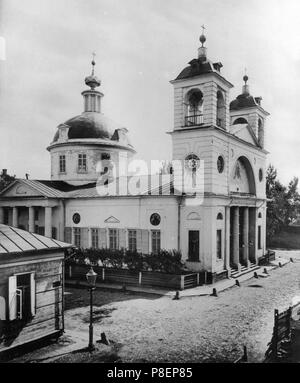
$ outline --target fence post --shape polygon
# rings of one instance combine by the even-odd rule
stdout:
[[[70,264],[68,268],[69,274],[69,278],[72,278],[72,267]]]
[[[274,350],[273,348],[274,352],[275,359],[277,359],[278,351],[278,309],[275,309],[274,312]]]
[[[105,279],[105,270],[103,266],[102,271],[102,281],[106,280]]]
[[[139,282],[138,282],[140,286],[142,283],[142,273],[140,270],[139,275]]]
[[[292,311],[292,307],[290,306],[288,310],[288,315],[287,319],[288,323],[287,325],[288,329],[288,335],[290,338],[291,328],[291,321]]]
[[[197,273],[197,287],[200,283],[200,275],[201,274]]]
[[[183,289],[184,291],[184,280],[185,276],[183,275],[181,275],[180,287],[182,291]]]

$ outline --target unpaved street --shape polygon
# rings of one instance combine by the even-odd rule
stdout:
[[[96,291],[95,314],[96,319],[95,328],[96,338],[104,331],[110,340],[119,345],[118,357],[124,362],[139,361],[164,362],[217,362],[226,361],[231,362],[241,355],[243,345],[247,345],[249,360],[259,362],[263,360],[267,345],[271,338],[273,325],[274,308],[285,309],[295,295],[300,295],[299,283],[300,279],[300,262],[286,264],[283,268],[272,270],[268,278],[250,279],[239,287],[234,287],[221,293],[216,297],[190,297],[173,300],[169,297],[143,296],[128,293]],[[68,289],[69,295],[67,295],[66,328],[79,337],[87,339],[88,323],[88,295],[86,291],[73,289]],[[292,256],[300,260],[300,252],[282,252],[282,256]],[[82,307],[68,309],[68,302],[72,302],[72,307],[78,305]]]

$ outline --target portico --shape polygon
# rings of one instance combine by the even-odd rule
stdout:
[[[25,229],[31,232],[42,234],[48,237],[53,237],[54,233],[53,226],[53,210],[59,206],[57,203],[48,201],[49,202],[40,202],[32,201],[29,205],[28,202],[24,205],[24,201],[19,201],[19,203],[6,201],[1,201],[0,214],[0,224],[6,224],[10,225],[14,227]]]

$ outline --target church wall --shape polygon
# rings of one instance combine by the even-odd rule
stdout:
[[[151,230],[161,230],[161,249],[178,249],[178,210],[176,198],[170,197],[144,197],[146,198],[132,197],[125,198],[115,197],[117,198],[86,199],[70,200],[66,202],[66,227],[97,228],[139,229],[148,230],[149,236],[149,251],[151,251]],[[151,225],[150,220],[151,213],[158,213],[161,217],[161,223],[157,226]],[[73,213],[79,213],[81,217],[80,223],[76,226],[72,220]]]
[[[115,148],[103,148],[99,149],[90,145],[77,145],[75,144],[71,146],[63,146],[51,149],[51,180],[60,180],[74,183],[90,182],[94,182],[98,179],[99,175],[97,172],[97,165],[101,160],[101,155],[108,152],[111,156],[112,163],[118,164],[120,158],[126,156],[127,151],[121,151]],[[86,154],[87,160],[87,172],[78,171],[78,154],[82,154]],[[66,173],[60,173],[59,171],[59,155],[66,155]],[[132,156],[129,152],[128,157]]]
[[[201,137],[199,134],[199,130],[190,130],[188,131],[183,131],[172,136],[173,142],[173,160],[184,160],[188,154],[193,153],[197,155],[200,159],[204,161],[204,191],[209,193],[212,189],[211,171],[212,167],[211,136],[211,131],[206,130],[202,132]]]

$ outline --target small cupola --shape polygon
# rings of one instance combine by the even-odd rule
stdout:
[[[82,92],[82,95],[84,99],[84,112],[92,112],[101,113],[101,98],[103,97],[103,93],[100,92],[94,89],[101,85],[101,80],[94,74],[95,60],[95,53],[93,53],[93,58],[91,63],[92,65],[92,71],[91,75],[87,76],[85,79],[85,84],[91,88]]]

